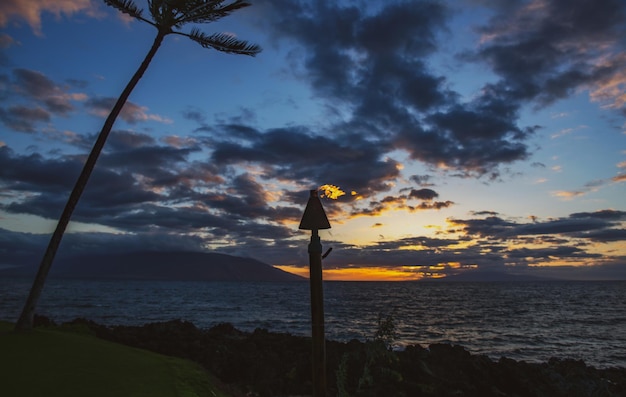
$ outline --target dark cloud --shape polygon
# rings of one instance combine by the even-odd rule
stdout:
[[[4,125],[10,129],[18,132],[31,133],[37,132],[37,128],[36,126],[38,122],[50,122],[51,116],[49,112],[42,108],[31,108],[23,106],[13,106],[6,109],[0,108],[0,120]]]
[[[188,162],[188,156],[199,149],[192,147],[180,148],[158,145],[147,135],[114,131],[111,135],[111,144],[102,155],[89,183],[89,188],[85,193],[85,203],[81,201],[81,206],[91,207],[90,203],[107,210],[105,203],[113,207],[129,204],[168,198],[168,194],[156,194],[152,190],[175,187],[182,181],[194,180],[194,184],[200,184],[204,182],[221,181],[213,168]],[[30,193],[27,198],[22,200],[19,206],[15,203],[10,206],[14,211],[21,211],[54,218],[59,210],[58,206],[69,192],[83,165],[84,160],[83,156],[67,156],[59,158],[46,158],[40,154],[20,155],[13,152],[8,146],[0,147],[0,178],[6,189],[18,192]],[[57,203],[51,208],[46,203]]]
[[[579,218],[583,219],[588,218],[592,218],[610,220],[618,221],[619,220],[626,220],[626,211],[610,210],[599,210],[601,211],[591,212],[574,213],[570,215],[570,218]]]
[[[426,119],[431,127],[425,128],[405,128],[397,136],[398,145],[408,150],[412,158],[430,164],[448,167],[472,175],[484,175],[494,171],[501,165],[528,158],[530,154],[526,141],[538,127],[519,128],[516,124],[518,108],[499,98],[483,97],[468,104],[457,104],[447,109],[430,114]]]
[[[14,98],[20,97],[26,102],[14,104],[6,108],[0,108],[0,121],[9,129],[17,132],[34,133],[38,132],[38,124],[49,122],[53,115],[68,116],[75,108],[73,102],[84,100],[85,95],[78,93],[70,93],[67,88],[56,84],[42,73],[22,68],[13,69],[13,79],[6,75],[0,75],[0,100],[4,100],[10,96]]]
[[[409,194],[402,194],[395,196],[387,196],[380,200],[370,200],[368,206],[354,205],[350,214],[351,217],[362,216],[379,216],[384,214],[384,212],[396,210],[405,210],[410,212],[428,210],[439,210],[450,207],[455,203],[451,201],[432,201],[440,195],[431,189],[419,189],[421,190],[410,189]],[[416,205],[410,205],[407,201],[416,199],[424,201]]]
[[[411,175],[409,179],[413,182],[420,186],[424,187],[428,187],[435,186],[433,185],[435,184],[430,181],[434,178],[430,175]]]
[[[14,73],[18,87],[18,90],[28,96],[35,98],[45,98],[58,92],[60,88],[44,75],[42,73],[26,69],[15,69]]]
[[[473,59],[487,62],[503,79],[493,87],[512,101],[534,101],[538,104],[544,105],[567,96],[579,88],[590,87],[592,95],[613,105],[618,106],[612,93],[605,89],[610,81],[614,83],[626,66],[626,58],[621,55],[626,48],[626,44],[623,39],[626,35],[626,3],[620,0],[549,0],[539,5],[523,2],[497,13],[488,24],[479,30],[488,39],[479,51],[473,55]]]
[[[503,220],[499,217],[495,216],[489,216],[483,219],[468,219],[464,220],[454,219],[450,221],[456,226],[460,226],[463,232],[469,235],[474,235],[482,237],[492,237],[496,238],[510,232],[516,225],[516,223]]]
[[[451,220],[454,225],[461,227],[460,231],[468,235],[494,239],[511,240],[535,236],[541,236],[541,240],[537,241],[533,240],[526,242],[562,244],[570,241],[564,239],[556,240],[549,240],[558,237],[567,237],[588,239],[598,242],[606,242],[617,241],[624,231],[620,222],[626,216],[623,211],[607,210],[602,210],[597,212],[587,213],[575,213],[567,217],[542,221],[534,218],[532,223],[520,223],[512,221],[507,221],[497,216],[489,216],[483,219]]]
[[[2,258],[0,261],[0,267],[17,267],[30,265],[34,266],[44,251],[46,242],[46,236],[42,234],[15,232],[0,228],[0,252],[2,252]]]
[[[595,230],[605,228],[611,224],[601,220],[583,219],[571,219],[559,219],[522,225],[516,228],[513,232],[517,235],[529,235],[552,234],[567,234],[577,232]]]
[[[197,146],[179,147],[158,144],[147,135],[113,130],[111,146],[106,148],[74,213],[73,220],[105,226],[133,233],[202,233],[209,236],[214,235],[231,243],[293,237],[293,231],[281,224],[285,220],[292,221],[301,214],[298,208],[268,205],[268,194],[262,185],[248,175],[243,174],[227,180],[218,173],[218,169],[210,162],[191,160],[190,156],[200,150]],[[50,219],[58,217],[83,163],[83,156],[68,156],[57,158],[47,158],[39,154],[17,155],[8,147],[3,145],[0,149],[0,185],[5,193],[2,209],[8,212],[35,215]]]
[[[70,101],[81,98],[65,92],[66,91],[63,87],[59,86],[42,74],[42,73],[26,69],[16,69],[13,71],[15,77],[16,91],[27,97],[37,100],[44,104],[47,109],[51,112],[62,115],[66,115],[74,109],[74,105]]]
[[[603,256],[600,254],[587,252],[577,247],[569,246],[556,246],[558,247],[542,248],[517,248],[506,250],[507,260],[510,265],[525,266],[529,264],[547,262],[552,260],[552,258],[563,258],[569,260],[580,260],[599,259]]]
[[[429,210],[433,209],[436,210],[442,210],[440,209],[451,207],[455,203],[451,201],[438,201],[436,202],[425,202],[421,203],[415,207],[410,208],[413,210]]]
[[[486,216],[484,215],[495,216],[493,217],[500,215],[496,212],[492,211],[471,211],[472,215],[477,216]]]
[[[150,145],[154,145],[156,142],[153,136],[146,134],[121,130],[117,130],[108,137],[106,145],[107,150],[116,151],[123,151]],[[93,136],[94,142],[97,136]]]
[[[212,161],[219,164],[242,164],[249,163],[261,165],[264,170],[263,178],[271,178],[295,181],[315,187],[325,184],[333,184],[365,196],[388,190],[391,182],[399,176],[398,163],[393,160],[384,158],[385,148],[376,142],[371,142],[361,135],[353,134],[332,137],[315,135],[306,128],[298,127],[259,131],[246,127],[228,125],[223,127],[223,134],[213,138],[212,151]]]
[[[417,198],[415,199],[430,201],[440,196],[439,195],[438,193],[430,189],[423,188],[418,190],[412,189],[409,195],[410,198]]]
[[[622,242],[626,241],[626,229],[602,229],[604,230],[591,231],[587,231],[583,233],[573,234],[574,237],[577,237],[591,240],[597,242]]]
[[[408,151],[411,158],[436,167],[442,166],[463,171],[460,175],[482,175],[492,173],[501,165],[528,158],[530,153],[526,141],[536,127],[521,127],[517,125],[519,104],[495,89],[484,90],[482,96],[468,103],[459,102],[460,96],[449,89],[446,79],[432,70],[426,61],[439,47],[438,37],[444,32],[451,12],[440,2],[429,1],[386,3],[375,11],[350,6],[303,1],[286,4],[273,2],[269,28],[277,38],[291,39],[305,49],[304,75],[319,96],[335,106],[347,104],[352,114],[345,124],[331,126],[332,131],[351,129],[375,138],[384,145]]]
[[[205,122],[205,118],[206,118],[204,114],[201,110],[194,108],[190,108],[186,110],[182,114],[185,119],[186,119],[197,122],[197,123],[202,124]]]
[[[553,0],[536,7],[527,2],[479,2],[495,11],[490,24],[478,29],[486,39],[477,52],[462,54],[462,59],[488,63],[502,79],[484,86],[479,95],[464,103],[458,94],[450,90],[446,78],[429,67],[427,61],[440,47],[439,39],[447,29],[451,11],[441,2],[428,1],[385,3],[377,9],[323,2],[275,2],[265,4],[266,27],[277,40],[289,41],[302,50],[305,58],[296,73],[308,81],[319,97],[327,101],[330,107],[345,106],[349,111],[346,122],[328,128],[337,131],[350,127],[392,146],[408,151],[411,158],[433,166],[457,170],[459,176],[489,175],[493,179],[498,178],[500,166],[530,158],[529,139],[539,126],[519,126],[519,110],[528,103],[545,104],[567,96],[576,90],[590,88],[593,98],[605,100],[613,94],[610,88],[626,65],[626,57],[620,56],[624,49],[624,4],[618,0],[564,2]]]
[[[80,164],[75,158],[69,157],[62,159],[48,159],[37,153],[28,155],[18,155],[6,145],[0,148],[0,181],[6,192],[11,191],[22,192],[26,194],[38,194],[55,195],[71,186],[70,178],[73,176],[77,177],[80,169]]]
[[[160,174],[164,172],[169,173],[167,169],[176,169],[175,165],[181,163],[185,163],[191,153],[198,151],[198,148],[178,148],[170,146],[146,145],[147,146],[132,147],[125,150],[110,151],[103,156],[102,162],[109,166],[119,168],[123,167],[130,170],[142,172],[150,176],[154,179],[158,179]]]

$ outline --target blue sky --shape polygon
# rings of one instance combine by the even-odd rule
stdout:
[[[322,244],[335,250],[324,262],[326,279],[414,279],[468,272],[493,271],[567,278],[626,278],[626,5],[622,0],[442,1],[325,2],[326,1],[259,1],[217,22],[197,27],[207,33],[225,32],[264,48],[256,57],[230,55],[206,49],[182,36],[168,36],[116,123],[59,251],[60,258],[75,254],[143,250],[208,250],[255,258],[293,272],[307,272],[307,234],[297,227],[310,190],[331,183],[347,193],[336,200],[322,199],[333,229],[321,232]],[[87,153],[113,103],[149,49],[156,32],[153,26],[126,18],[100,1],[8,0],[0,10],[0,244],[4,267],[37,264]]]

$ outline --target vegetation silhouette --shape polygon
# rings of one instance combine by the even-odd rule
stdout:
[[[53,261],[72,214],[86,185],[116,119],[134,88],[144,74],[165,37],[170,34],[185,36],[208,49],[213,49],[227,53],[254,56],[262,50],[258,45],[239,40],[229,34],[219,33],[208,35],[193,27],[188,34],[177,30],[190,23],[210,23],[229,15],[236,10],[249,6],[248,2],[241,0],[226,1],[214,0],[148,0],[149,11],[152,19],[142,17],[143,10],[137,7],[132,0],[103,0],[106,4],[115,8],[121,12],[155,27],[157,31],[154,41],[143,61],[122,92],[104,123],[102,128],[70,195],[40,264],[28,297],[15,327],[16,332],[32,330],[35,309]]]

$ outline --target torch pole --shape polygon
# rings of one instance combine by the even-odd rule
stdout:
[[[310,284],[311,306],[312,330],[312,365],[313,397],[324,397],[326,389],[326,368],[324,322],[323,296],[322,279],[322,247],[317,229],[313,229],[310,242],[308,249],[310,264]]]

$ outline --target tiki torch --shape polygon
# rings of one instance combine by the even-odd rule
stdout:
[[[322,275],[322,247],[318,233],[318,230],[331,228],[330,224],[321,203],[316,190],[310,190],[310,195],[298,229],[311,230],[312,234],[308,248],[310,267],[310,285],[312,332],[312,365],[313,397],[324,397],[326,390],[326,367],[323,300]]]

